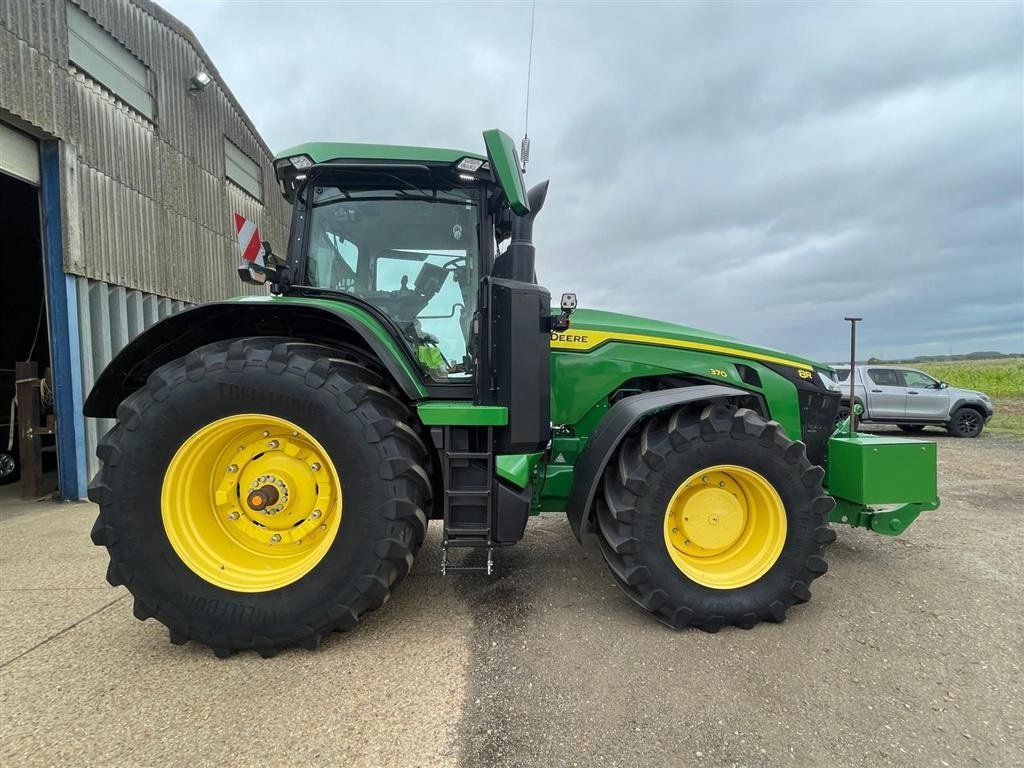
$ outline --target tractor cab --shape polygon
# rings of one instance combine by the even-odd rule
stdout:
[[[425,190],[400,175],[359,184],[346,174],[328,173],[303,192],[309,203],[309,226],[305,257],[298,262],[297,282],[311,288],[349,296],[371,305],[392,320],[401,331],[401,338],[429,376],[436,381],[467,379],[473,374],[473,319],[477,309],[478,282],[486,266],[481,259],[490,257],[491,244],[482,236],[481,209],[486,203],[484,189],[432,184]]]
[[[379,145],[324,143],[304,144],[282,152],[274,165],[282,193],[294,206],[286,262],[269,277],[276,294],[316,296],[361,307],[375,315],[399,342],[436,397],[507,409],[508,421],[495,431],[495,448],[500,454],[541,450],[549,440],[550,331],[567,321],[551,315],[549,292],[536,284],[532,224],[546,197],[546,181],[527,193],[513,141],[499,130],[484,131],[486,156],[455,150]],[[499,255],[497,243],[509,242]]]

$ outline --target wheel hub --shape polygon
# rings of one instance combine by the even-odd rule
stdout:
[[[276,503],[280,497],[278,490],[273,486],[269,485],[265,485],[261,488],[250,491],[246,501],[250,509],[259,512],[264,512]]]
[[[746,520],[745,512],[734,493],[718,487],[697,488],[685,497],[681,502],[682,522],[681,530],[684,535],[684,546],[695,554],[708,555],[726,548],[734,544],[742,533]]]

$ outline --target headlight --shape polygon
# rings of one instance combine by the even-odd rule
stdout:
[[[817,376],[821,384],[830,391],[841,392],[842,390],[841,386],[829,376],[821,371],[817,371]]]

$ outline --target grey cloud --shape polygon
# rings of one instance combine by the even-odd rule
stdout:
[[[844,314],[863,314],[864,352],[900,355],[979,349],[1024,350],[1024,7],[1017,3],[538,4],[530,130],[533,146],[529,178],[552,178],[548,207],[538,222],[539,274],[553,292],[576,289],[583,304],[701,326],[818,358],[835,359],[845,356]],[[523,4],[274,4],[164,2],[171,11],[192,27],[268,142],[275,149],[315,138],[480,148],[479,130],[497,125],[518,136],[522,129],[530,6]]]

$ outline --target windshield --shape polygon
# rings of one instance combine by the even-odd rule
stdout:
[[[306,282],[311,286],[349,293],[374,305],[398,325],[418,361],[434,378],[448,380],[471,376],[472,342],[472,319],[476,309],[478,270],[478,197],[475,190],[424,190],[419,188],[351,191],[332,187],[315,187],[312,194],[312,211]]]

